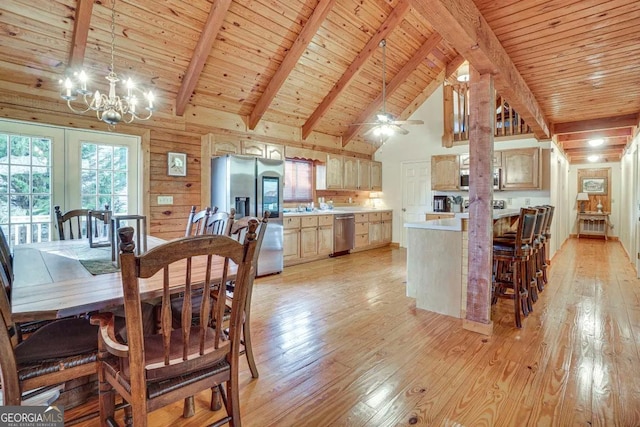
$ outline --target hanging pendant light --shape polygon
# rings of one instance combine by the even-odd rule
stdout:
[[[116,84],[121,81],[114,70],[115,26],[115,0],[112,3],[111,26],[111,60],[109,72],[105,77],[109,84],[108,95],[97,90],[93,91],[86,88],[89,81],[88,74],[83,70],[75,72],[60,81],[61,90],[60,94],[72,112],[82,114],[91,110],[95,112],[98,119],[108,124],[111,129],[120,122],[131,123],[136,119],[141,120],[149,120],[155,108],[154,103],[155,99],[152,91],[146,92],[136,86],[130,78],[123,82],[126,93],[122,96],[117,95]],[[139,105],[139,96],[145,100],[144,115],[140,115]],[[79,106],[74,108],[73,102]]]

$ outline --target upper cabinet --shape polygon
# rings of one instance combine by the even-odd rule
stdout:
[[[379,162],[351,157],[328,154],[326,164],[317,166],[316,187],[318,190],[336,189],[359,191],[367,191],[371,190],[382,191],[382,164]]]
[[[326,189],[343,189],[343,160],[342,156],[330,154],[327,155],[326,170]]]
[[[370,178],[371,190],[380,191],[382,190],[382,162],[372,161],[370,164]]]
[[[222,156],[228,154],[241,154],[242,150],[240,141],[215,141],[213,145],[212,155],[217,156]]]
[[[467,153],[459,155],[460,163],[460,170],[468,170],[470,167],[470,155]],[[502,151],[494,151],[493,156],[493,167],[498,168],[502,167]]]
[[[459,190],[460,178],[460,170],[459,155],[441,155],[439,156],[432,156],[431,163],[431,186],[432,190],[444,191],[455,190]]]
[[[284,146],[283,145],[267,143],[255,141],[246,140],[242,142],[242,154],[250,155],[263,158],[278,160],[285,160]]]
[[[527,148],[506,150],[502,150],[502,189],[507,190],[529,190],[541,188],[541,174],[542,164],[540,160],[541,149],[537,147]]]

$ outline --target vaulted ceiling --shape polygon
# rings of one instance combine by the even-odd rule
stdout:
[[[604,161],[617,161],[636,130],[640,117],[640,5],[637,0],[592,1],[588,0],[506,0],[502,1],[473,0],[116,0],[115,72],[154,88],[160,103],[157,117],[168,119],[193,115],[207,108],[241,116],[249,130],[261,123],[282,123],[300,128],[303,139],[316,132],[342,137],[343,146],[363,138],[364,126],[354,124],[370,121],[382,105],[381,40],[387,40],[387,110],[399,119],[407,119],[465,59],[480,73],[492,73],[498,91],[528,123],[540,140],[555,136],[573,163],[583,162],[593,149],[603,154]],[[58,81],[68,68],[83,65],[99,81],[109,70],[111,33],[111,0],[50,0],[43,2],[4,0],[0,6],[0,105],[18,103],[53,109],[67,108],[58,98]],[[606,144],[590,149],[586,141],[599,134]],[[411,132],[420,132],[419,126],[412,126]]]

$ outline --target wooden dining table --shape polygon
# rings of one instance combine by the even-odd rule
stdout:
[[[117,271],[93,275],[80,261],[88,256],[94,259],[100,255],[101,250],[110,261],[111,253],[109,248],[90,248],[88,239],[55,241],[14,246],[14,279],[11,299],[13,320],[17,322],[52,319],[96,311],[106,310],[123,305],[121,273]],[[163,270],[148,279],[140,279],[141,300],[152,301],[161,297],[163,292]],[[170,269],[171,294],[184,291],[185,269],[177,267]],[[205,268],[206,262],[203,256],[193,260],[194,272]],[[148,236],[149,251],[165,242],[161,239]],[[212,277],[220,277],[222,269],[222,260],[212,266]],[[235,276],[235,266],[229,273],[227,279],[232,280]]]

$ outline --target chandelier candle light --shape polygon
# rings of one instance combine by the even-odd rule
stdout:
[[[126,89],[126,95],[121,97],[116,94],[116,83],[120,81],[114,69],[115,23],[115,0],[113,0],[111,22],[111,58],[110,71],[105,77],[109,82],[109,91],[108,95],[95,90],[92,97],[88,97],[93,91],[86,89],[89,78],[84,70],[73,72],[73,76],[68,76],[60,81],[61,89],[61,97],[67,101],[67,105],[74,113],[82,114],[92,110],[96,112],[97,118],[112,127],[121,122],[130,123],[135,119],[142,120],[147,120],[151,117],[154,110],[154,94],[150,91],[146,92],[136,87],[130,77],[124,82]],[[135,93],[141,94],[146,99],[145,116],[140,116],[137,106],[139,100]],[[74,108],[71,101],[85,102],[79,109]],[[81,99],[77,100],[79,95]]]

